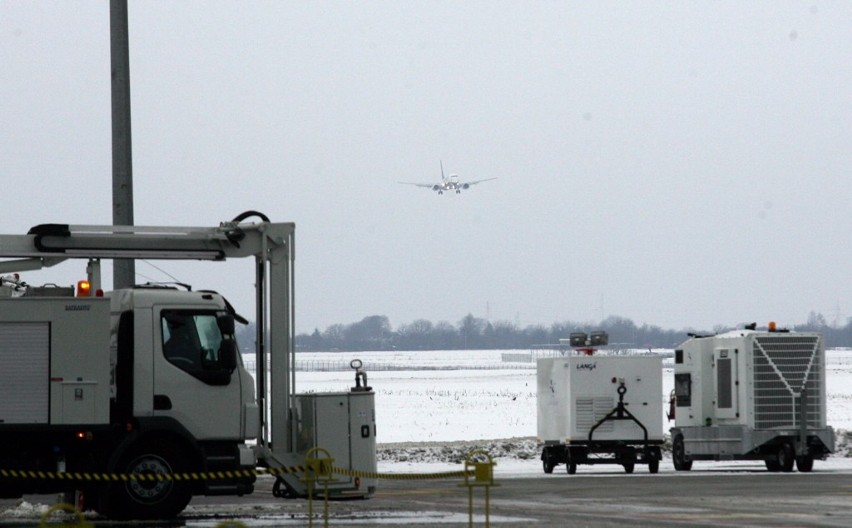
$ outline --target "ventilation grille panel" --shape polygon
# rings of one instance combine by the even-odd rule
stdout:
[[[822,359],[820,352],[820,338],[816,336],[783,335],[756,337],[753,350],[754,370],[754,425],[755,429],[794,428],[799,426],[798,395],[803,389],[807,388],[807,427],[819,428],[823,422],[821,414],[821,403],[824,399],[824,387]]]
[[[613,397],[597,397],[595,398],[578,398],[575,400],[576,424],[576,430],[578,434],[587,434],[597,421],[605,417],[608,413],[614,409],[615,403]],[[600,425],[594,432],[597,433],[614,432],[614,421],[607,421]]]

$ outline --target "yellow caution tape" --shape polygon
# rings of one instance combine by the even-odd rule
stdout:
[[[0,469],[0,477],[6,478],[56,480],[97,482],[156,481],[177,481],[222,480],[257,477],[266,475],[277,476],[288,474],[298,474],[313,473],[315,469],[303,466],[294,466],[275,468],[261,468],[253,470],[222,471],[210,472],[160,473],[109,473],[63,472],[24,470],[14,470]],[[331,467],[331,472],[337,475],[385,480],[426,480],[463,478],[472,474],[472,470],[466,470],[432,473],[400,474],[362,471]]]
[[[369,478],[381,480],[430,480],[460,478],[464,478],[469,472],[463,470],[459,471],[428,473],[413,473],[405,474],[385,473],[351,470],[340,468],[333,468],[333,473],[351,477]]]

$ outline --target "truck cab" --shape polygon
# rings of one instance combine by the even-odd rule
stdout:
[[[188,292],[171,289],[140,288],[120,290],[111,294],[111,311],[114,353],[111,362],[114,373],[114,391],[117,398],[116,413],[138,419],[180,423],[191,436],[199,441],[228,439],[241,441],[255,438],[257,433],[257,406],[254,393],[254,381],[244,367],[235,341],[233,315],[229,314],[221,295],[207,292]]]
[[[195,472],[254,470],[256,459],[246,440],[257,437],[258,414],[253,379],[243,366],[234,336],[234,318],[220,294],[161,288],[132,288],[111,292],[100,298],[38,295],[0,298],[0,354],[7,367],[0,372],[0,453],[4,468],[38,468],[48,472],[64,466],[65,470],[84,473],[122,473],[136,476]],[[247,477],[189,482],[132,480],[103,486],[81,486],[90,506],[114,518],[147,518],[177,515],[195,494],[244,494],[253,491],[254,472]],[[7,496],[65,490],[68,484],[59,479],[5,479],[0,482],[0,492]]]

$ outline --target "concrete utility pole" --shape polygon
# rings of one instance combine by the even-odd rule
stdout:
[[[110,0],[111,84],[112,116],[113,199],[113,225],[133,225],[133,199],[130,88],[128,20],[127,0]],[[114,259],[113,288],[132,287],[135,283],[135,261],[127,259]]]

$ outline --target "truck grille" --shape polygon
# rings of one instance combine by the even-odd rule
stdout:
[[[754,371],[754,429],[791,428],[799,427],[798,401],[800,392],[807,388],[807,426],[817,428],[825,426],[821,403],[824,399],[824,386],[820,339],[816,336],[785,335],[757,337],[753,349]]]

